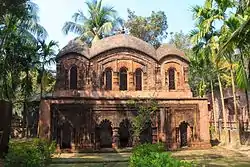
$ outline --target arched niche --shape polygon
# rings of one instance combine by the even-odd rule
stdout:
[[[119,132],[118,130],[119,135],[120,147],[132,147],[133,137],[132,122],[128,119],[123,119],[121,123],[119,125]]]
[[[106,119],[104,120],[102,120],[98,127],[97,131],[98,139],[99,137],[100,147],[103,148],[112,148],[112,136],[113,134],[112,129],[112,125],[111,121],[110,121]]]

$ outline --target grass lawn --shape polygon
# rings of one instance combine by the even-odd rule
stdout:
[[[219,147],[215,147],[208,150],[188,150],[173,152],[172,155],[177,158],[182,160],[193,161],[203,167],[250,167],[250,158],[245,155]],[[128,167],[128,162],[125,161],[128,160],[130,154],[126,153],[100,153],[92,154],[62,154],[59,158],[55,158],[53,161],[55,164],[50,165],[50,167],[105,167]]]

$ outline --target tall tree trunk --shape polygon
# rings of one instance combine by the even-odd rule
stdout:
[[[44,64],[42,67],[42,71],[41,74],[42,72],[41,76],[40,87],[40,100],[42,100],[43,94],[43,84],[44,70]]]
[[[213,116],[214,120],[213,119],[214,122],[215,132],[217,132],[217,119],[218,121],[217,117],[217,113],[215,109],[215,99],[214,94],[213,83],[211,79],[211,83],[209,84],[211,84],[211,88],[212,100],[213,112],[212,110],[213,114],[212,112]]]
[[[25,70],[26,76],[26,81],[24,93],[24,97],[23,110],[23,130],[26,129],[23,133],[24,135],[24,137],[28,137],[28,130],[29,132],[28,125],[29,127],[28,119],[28,115],[27,111],[28,107],[27,108],[28,103],[27,96],[28,98],[29,91],[27,87],[28,87],[29,81],[29,70],[27,69]]]
[[[223,125],[225,130],[227,126],[226,125],[226,115],[224,102],[224,98],[222,86],[220,76],[220,74],[217,74],[219,85],[221,100],[222,107],[223,121]]]
[[[43,94],[43,83],[42,85],[43,79],[42,80],[43,76],[41,76],[40,87],[40,100],[42,100]]]
[[[231,80],[232,88],[233,98],[234,108],[235,116],[236,126],[238,130],[238,115],[237,106],[236,91],[235,86],[234,75],[233,71],[232,62],[230,62],[230,66]]]
[[[23,129],[22,134],[23,132],[23,137],[28,137],[28,130],[29,132],[28,126],[28,122],[27,107],[27,102],[28,101],[24,100],[23,105],[23,126],[22,127]]]

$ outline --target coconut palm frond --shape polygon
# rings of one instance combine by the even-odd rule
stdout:
[[[103,35],[110,33],[113,27],[112,24],[112,22],[107,22],[103,24],[99,29],[98,34],[105,34]]]
[[[62,30],[63,30],[64,34],[69,34],[67,33],[71,32],[75,33],[79,35],[81,39],[88,43],[93,40],[97,40],[103,38],[108,35],[108,36],[111,35],[111,32],[115,26],[117,26],[120,20],[116,19],[117,14],[113,7],[105,6],[103,6],[103,2],[102,0],[96,1],[98,0],[90,0],[86,2],[85,2],[88,8],[88,12],[89,16],[87,17],[84,16],[83,12],[79,10],[79,11],[74,14],[72,18],[74,22],[66,22]]]
[[[239,64],[239,65],[236,71],[236,82],[239,88],[246,89],[246,88],[248,89],[250,88],[250,84],[248,79],[246,75],[245,76],[245,72],[244,65],[243,64]]]
[[[217,54],[220,55],[232,53],[232,46],[236,45],[237,47],[239,43],[240,44],[242,45],[246,44],[249,44],[250,42],[250,37],[249,39],[250,33],[250,16],[238,29],[233,32],[231,36],[220,49],[219,53]]]
[[[62,29],[63,33],[67,35],[70,31],[71,32],[81,35],[84,31],[83,27],[82,26],[82,25],[69,21],[70,22],[66,22],[63,27]]]
[[[74,13],[72,17],[72,20],[73,18],[74,22],[79,23],[84,23],[85,21],[86,19],[87,21],[87,17],[84,15],[82,10],[78,10],[78,12]]]

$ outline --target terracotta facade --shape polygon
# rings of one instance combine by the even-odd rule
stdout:
[[[102,148],[132,147],[134,144],[134,140],[131,129],[132,119],[136,115],[136,110],[128,106],[128,101],[132,99],[145,101],[152,98],[158,102],[159,108],[155,117],[152,118],[150,127],[143,132],[140,139],[143,142],[152,142],[163,141],[168,149],[176,149],[181,147],[185,147],[197,148],[210,146],[208,108],[207,99],[193,98],[188,83],[188,69],[189,61],[185,56],[183,52],[169,45],[164,45],[156,50],[149,44],[139,39],[128,35],[120,34],[95,42],[90,49],[81,42],[76,40],[71,42],[58,54],[57,61],[57,80],[55,90],[52,97],[47,97],[42,100],[40,105],[39,136],[45,138],[56,140],[60,149],[71,149],[72,151],[93,149],[98,150]]]

